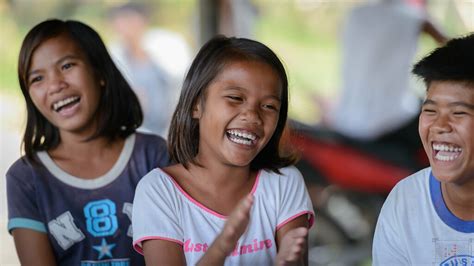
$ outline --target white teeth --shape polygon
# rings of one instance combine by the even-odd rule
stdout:
[[[437,151],[442,151],[457,152],[461,152],[462,150],[462,148],[458,147],[450,146],[442,144],[434,144],[433,147],[434,150]]]
[[[256,140],[257,136],[254,134],[246,132],[244,132],[236,130],[229,130],[228,133],[232,135],[238,136],[239,137],[248,139],[252,141]]]
[[[249,132],[246,132],[238,130],[230,130],[228,131],[227,132],[228,136],[231,141],[239,144],[248,145],[252,145],[257,138],[257,135],[254,134]]]
[[[73,96],[59,101],[53,104],[53,109],[56,111],[60,108],[70,103],[79,99],[79,97],[77,96]]]
[[[435,155],[435,158],[441,161],[452,161],[458,157],[458,155],[442,155],[438,153],[438,154]]]
[[[433,144],[432,146],[434,151],[436,151],[435,159],[446,162],[455,160],[459,156],[462,151],[462,148],[453,146],[454,145],[438,144]]]
[[[231,138],[232,141],[237,143],[247,145],[251,145],[252,143],[252,141],[248,140],[239,139],[235,138]]]

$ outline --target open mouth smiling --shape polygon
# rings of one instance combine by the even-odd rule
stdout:
[[[256,144],[258,137],[256,134],[248,131],[235,129],[231,129],[226,132],[226,134],[229,140],[235,143],[245,145],[251,146]]]
[[[59,112],[64,108],[66,108],[72,106],[80,101],[80,97],[78,96],[71,96],[53,103],[52,107],[55,112]]]
[[[453,144],[441,143],[432,143],[432,148],[435,154],[434,158],[440,161],[444,161],[447,162],[452,161],[459,157],[462,152],[462,148],[459,146]]]

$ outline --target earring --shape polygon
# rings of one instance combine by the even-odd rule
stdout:
[[[105,87],[105,81],[104,80],[100,80],[99,84],[100,84],[101,87]]]

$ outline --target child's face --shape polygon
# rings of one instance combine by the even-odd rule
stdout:
[[[461,185],[467,182],[474,182],[474,88],[468,87],[465,83],[446,81],[435,81],[430,84],[427,94],[427,97],[423,105],[419,123],[419,132],[425,150],[429,158],[433,173],[441,182],[449,182]]]
[[[86,57],[86,56],[73,40],[66,35],[61,35],[44,41],[35,51],[32,56],[30,69],[28,71],[27,82],[31,99],[35,105],[45,118],[59,129],[61,133],[68,132],[82,133],[89,134],[95,132],[95,128],[94,117],[98,108],[100,96],[100,89],[99,80],[95,77],[92,67]]]
[[[199,162],[211,162],[218,161],[226,165],[239,166],[248,166],[269,141],[275,131],[279,117],[282,90],[280,80],[276,72],[267,64],[255,61],[236,61],[227,65],[208,87],[204,96],[205,101],[197,103],[193,112],[193,118],[199,119],[200,136],[198,158]]]

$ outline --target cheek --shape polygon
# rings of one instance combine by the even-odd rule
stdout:
[[[473,135],[474,129],[474,121],[470,120],[472,121],[468,121],[465,123],[459,123],[455,126],[457,126],[456,131],[459,132],[460,138],[462,138],[471,148],[474,152],[474,139]]]
[[[38,90],[30,90],[29,95],[31,100],[37,109],[42,110],[40,109],[44,109],[43,108],[41,104],[41,100],[43,97],[42,93]]]
[[[275,115],[269,116],[266,120],[265,124],[268,130],[271,131],[272,136],[278,126],[279,116],[278,114]]]
[[[429,129],[429,126],[430,122],[428,118],[422,115],[421,114],[419,118],[419,122],[418,129],[419,135],[422,139],[423,141],[423,138],[427,133]]]

